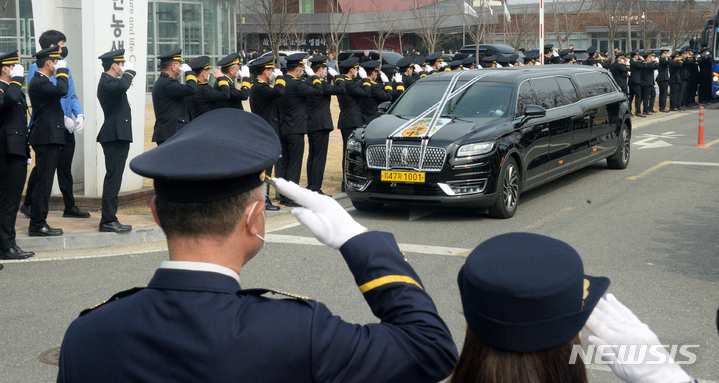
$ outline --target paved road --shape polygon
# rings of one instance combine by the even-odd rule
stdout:
[[[695,148],[698,113],[694,111],[638,122],[633,133],[633,148],[630,166],[624,171],[608,170],[604,161],[522,195],[518,213],[510,220],[495,220],[471,211],[437,211],[391,207],[372,214],[354,211],[347,200],[341,200],[355,218],[370,229],[392,231],[434,299],[460,347],[463,341],[464,323],[455,277],[468,251],[487,238],[511,231],[528,231],[556,237],[573,245],[582,254],[587,274],[607,276],[613,281],[610,290],[658,334],[663,343],[698,345],[696,363],[684,369],[704,382],[719,381],[719,339],[715,322],[719,287],[719,142],[703,149]],[[81,309],[95,305],[120,290],[145,285],[166,253],[159,245],[144,245],[135,247],[39,255],[33,262],[8,262],[0,275],[0,382],[53,382],[57,369],[38,360],[41,353],[59,346],[65,329]],[[317,243],[306,229],[296,224],[291,214],[272,217],[268,223],[270,231],[265,249],[242,271],[242,287],[267,287],[312,297],[326,303],[335,313],[350,321],[375,322],[338,253]],[[706,110],[706,143],[719,139],[719,110]],[[590,382],[617,382],[612,373],[598,365],[589,366]]]

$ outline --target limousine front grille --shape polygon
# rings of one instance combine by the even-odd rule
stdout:
[[[433,147],[427,147],[424,160],[421,170],[419,167],[420,151],[420,146],[410,146],[396,145],[392,146],[389,164],[390,168],[409,168],[424,171],[440,171],[444,163],[447,151],[443,148]],[[387,169],[386,154],[386,147],[377,145],[371,146],[367,149],[367,153],[368,167],[374,169]]]

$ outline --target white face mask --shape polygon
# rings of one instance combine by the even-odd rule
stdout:
[[[252,215],[256,206],[260,201],[256,201],[251,210],[249,215],[248,216],[247,224],[249,227],[250,222],[250,218]],[[261,236],[258,234],[255,235],[263,242],[262,248],[265,244],[266,243],[265,238]],[[266,214],[263,210],[263,218],[265,221],[266,223]]]

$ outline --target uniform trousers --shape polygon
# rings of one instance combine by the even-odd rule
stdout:
[[[654,87],[652,86],[642,86],[642,100],[643,110],[644,114],[647,114],[650,109],[650,100],[652,97],[653,92],[654,94]]]
[[[642,104],[642,88],[640,84],[634,84],[630,86],[630,87],[633,94],[635,108],[634,112],[636,113],[634,114],[640,114],[642,109],[641,110]]]
[[[307,171],[308,189],[314,191],[320,191],[322,186],[325,169],[328,150],[329,138],[330,130],[326,130],[309,131],[308,133],[309,153],[307,163]]]
[[[702,77],[699,86],[699,102],[703,103],[706,102],[711,101],[712,97],[712,83],[710,77]]]
[[[669,86],[668,81],[659,81],[657,83],[659,90],[659,110],[666,110],[667,93],[668,87]]]
[[[687,105],[686,101],[687,97],[686,96],[688,92],[688,86],[687,81],[682,80],[680,83],[679,102],[679,107],[683,107]]]
[[[299,184],[300,177],[304,152],[304,147],[305,139],[304,134],[288,134],[281,137],[282,152],[281,173],[284,177],[285,180]]]
[[[49,210],[49,201],[52,189],[53,179],[55,172],[58,168],[58,164],[61,156],[62,146],[55,144],[50,144],[46,145],[34,145],[33,149],[36,155],[36,165],[33,171],[36,172],[36,178],[32,192],[31,199],[31,216],[29,230],[38,230],[42,228],[47,224],[46,220]]]
[[[693,80],[690,80],[687,85],[686,104],[687,105],[694,104],[697,102],[696,98],[698,86],[697,82]]]
[[[63,197],[65,211],[72,209],[75,205],[73,189],[73,180],[71,171],[73,158],[75,149],[75,142],[71,141],[61,146],[57,167],[58,185]],[[24,204],[29,206],[32,205],[33,191],[38,180],[37,165],[31,172],[26,193]]]
[[[16,245],[15,240],[16,235],[15,226],[17,216],[27,173],[27,161],[25,157],[13,154],[0,155],[0,197],[0,250],[6,250]]]
[[[680,83],[679,83],[674,82],[670,83],[670,106],[671,110],[675,110],[679,108],[680,107],[680,103],[681,85]]]
[[[118,197],[121,186],[123,173],[124,173],[126,161],[129,153],[130,142],[126,141],[113,141],[111,142],[105,142],[101,143],[105,159],[105,165],[106,173],[104,178],[102,200],[102,216],[99,224],[107,224],[118,221],[116,215],[118,208],[119,197]]]

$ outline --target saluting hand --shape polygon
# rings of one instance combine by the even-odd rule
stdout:
[[[366,231],[365,227],[356,222],[338,202],[332,198],[303,188],[294,183],[285,180],[281,178],[274,178],[276,189],[283,195],[302,205],[303,207],[293,209],[291,212],[301,224],[307,227],[314,236],[322,243],[337,249],[350,239]]]
[[[20,64],[15,64],[13,68],[11,69],[9,74],[11,78],[18,77],[22,77],[24,74],[24,67]]]
[[[398,73],[396,73],[393,78],[393,82],[394,81],[398,83],[402,83],[402,74]]]
[[[244,65],[242,65],[241,68],[241,77],[244,78],[249,78],[250,76],[250,70],[248,66]]]
[[[213,69],[213,76],[216,80],[217,79],[224,76],[220,70],[218,69]]]
[[[180,71],[184,73],[187,72],[192,71],[191,67],[188,64],[184,63],[180,66]]]

